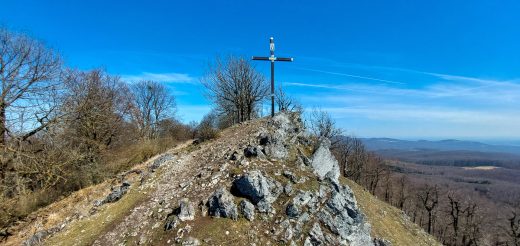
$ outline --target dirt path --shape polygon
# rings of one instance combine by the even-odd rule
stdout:
[[[63,245],[76,244],[84,244],[79,241],[67,239],[63,240],[59,240],[63,232],[74,231],[78,226],[92,224],[94,228],[90,228],[92,232],[96,231],[110,224],[108,221],[114,222],[117,216],[109,215],[105,222],[100,219],[100,215],[106,215],[116,211],[115,215],[123,216],[136,205],[146,200],[146,195],[149,188],[138,191],[137,187],[132,186],[131,190],[120,200],[127,202],[119,203],[107,204],[101,207],[97,212],[93,213],[92,207],[95,201],[103,199],[110,191],[110,187],[119,182],[117,179],[111,179],[99,184],[82,189],[61,200],[39,210],[31,214],[24,220],[19,222],[12,227],[13,235],[2,242],[0,244],[5,245],[21,245],[27,240],[31,238],[34,243],[38,243],[43,241],[48,238],[50,242],[58,242]],[[191,141],[187,141],[165,152],[177,156],[190,145]],[[147,166],[163,153],[152,158],[145,162],[138,165],[134,166],[132,170],[147,171]],[[128,178],[134,183],[138,184],[138,175],[134,174],[130,174]],[[89,228],[84,228],[79,231],[84,230],[83,234],[85,238],[95,235],[86,235]],[[153,178],[156,176],[153,172],[149,178]]]

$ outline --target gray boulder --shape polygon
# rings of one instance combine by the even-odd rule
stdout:
[[[296,218],[301,212],[299,208],[292,203],[291,203],[287,205],[286,210],[286,215],[291,218]]]
[[[230,218],[234,220],[238,220],[238,214],[236,205],[234,202],[234,198],[229,191],[223,188],[220,188],[211,195],[208,200],[208,214],[211,216],[226,218]]]
[[[255,212],[255,206],[247,200],[246,201],[245,199],[241,201],[239,205],[239,210],[240,212],[247,220],[252,221],[254,220]]]
[[[319,146],[314,153],[311,160],[310,164],[313,169],[315,173],[321,181],[327,178],[336,183],[337,183],[339,178],[340,172],[339,165],[337,161],[330,151],[330,140],[325,138],[321,138]]]
[[[287,144],[286,142],[289,138],[291,131],[294,127],[290,119],[286,113],[280,113],[273,117],[269,123],[274,130],[267,138],[268,142],[265,149],[267,156],[277,159],[283,159],[287,158],[288,154]]]
[[[291,183],[287,183],[284,187],[284,193],[289,196],[293,193],[293,188]]]
[[[254,204],[258,204],[261,200],[265,200],[266,202],[271,203],[275,201],[277,197],[281,192],[282,188],[281,184],[271,179],[266,177],[259,171],[250,171],[250,172],[236,179],[233,183],[233,191],[236,195],[247,198]]]
[[[94,205],[99,206],[106,203],[110,203],[115,202],[122,198],[126,193],[130,187],[130,183],[125,181],[121,185],[116,187],[112,187],[111,191],[107,197],[101,201],[97,201]]]

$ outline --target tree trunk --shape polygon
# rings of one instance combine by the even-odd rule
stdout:
[[[432,234],[432,221],[433,217],[432,212],[430,209],[428,212],[428,233],[431,234]]]
[[[7,133],[6,124],[6,109],[2,102],[2,104],[0,106],[0,146],[1,146],[5,145],[6,141],[6,131]]]

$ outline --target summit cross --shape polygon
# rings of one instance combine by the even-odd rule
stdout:
[[[271,63],[271,116],[274,117],[275,106],[274,105],[275,90],[274,87],[274,67],[275,61],[292,62],[294,58],[289,58],[275,57],[274,53],[275,49],[274,39],[272,36],[270,39],[270,56],[268,57],[262,57],[254,56],[253,55],[252,60],[257,60],[270,61]]]

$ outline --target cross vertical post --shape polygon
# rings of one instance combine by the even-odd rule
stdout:
[[[275,61],[279,61],[292,62],[294,58],[279,58],[275,57],[274,52],[275,50],[274,39],[272,36],[270,39],[270,56],[268,57],[260,57],[254,56],[253,55],[252,60],[259,60],[270,61],[271,63],[271,116],[274,117],[275,109],[274,103],[275,99],[274,77],[274,75]]]

